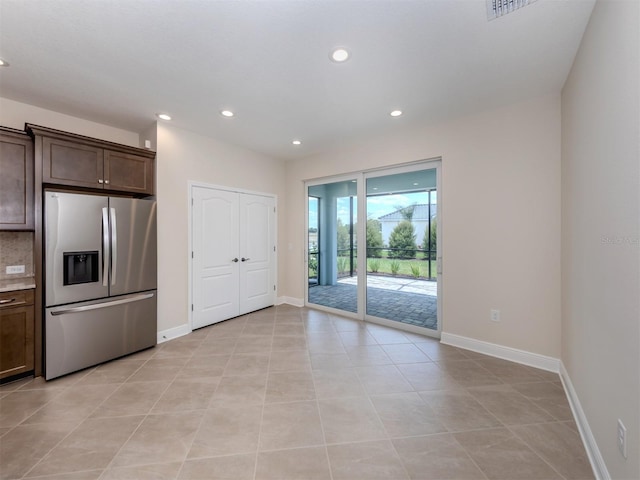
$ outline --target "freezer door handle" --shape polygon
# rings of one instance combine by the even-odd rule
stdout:
[[[69,314],[110,307],[144,300],[151,298],[156,294],[152,293],[145,293],[121,299],[77,307],[61,310],[55,310],[50,312],[52,316],[56,316]]]
[[[102,210],[102,223],[103,233],[102,238],[103,242],[102,263],[102,285],[106,287],[108,284],[108,263],[110,259],[110,252],[109,229],[109,221],[108,216],[107,209],[105,206]]]
[[[110,208],[111,224],[111,281],[111,285],[116,285],[117,265],[117,240],[116,217],[116,212],[115,208]]]

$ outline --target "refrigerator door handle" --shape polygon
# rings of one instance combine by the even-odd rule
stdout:
[[[117,240],[116,217],[116,208],[110,208],[111,232],[111,285],[116,285],[117,265]]]
[[[108,286],[108,275],[110,258],[109,223],[108,215],[106,206],[102,210],[102,227],[103,231],[102,238],[103,245],[102,258],[102,286]]]
[[[144,294],[139,294],[134,296],[116,300],[94,304],[70,308],[62,310],[55,310],[50,312],[52,316],[66,315],[67,314],[76,313],[110,307],[123,304],[135,302],[151,298],[156,294],[152,293],[146,293]]]

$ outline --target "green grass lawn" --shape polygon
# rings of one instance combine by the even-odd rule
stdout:
[[[417,251],[415,259],[391,259],[387,258],[387,252],[383,252],[383,258],[367,258],[367,272],[375,274],[388,275],[394,275],[424,279],[429,278],[429,261],[424,259],[425,254]],[[338,270],[341,275],[349,274],[349,257],[344,256],[337,257]],[[437,260],[431,260],[431,278],[437,277]],[[310,266],[309,273],[309,277],[312,278],[316,276],[318,272],[314,268]],[[394,272],[392,266],[395,264],[398,270]],[[357,263],[357,259],[354,255],[354,263]]]
[[[367,272],[375,274],[391,275],[406,276],[418,278],[429,278],[429,262],[423,258],[422,252],[418,252],[418,258],[412,259],[390,259],[385,257],[377,258],[367,258]],[[337,261],[339,273],[349,273],[349,257],[338,257]],[[436,260],[431,260],[431,278],[436,278],[437,264]],[[397,270],[398,271],[394,271],[394,263]],[[356,261],[354,256],[354,263]]]
[[[399,269],[395,274],[403,276],[413,276],[417,278],[428,278],[429,274],[429,261],[422,259],[399,259],[377,258],[369,258],[367,261],[367,272],[393,275],[392,265],[395,261]],[[436,260],[431,260],[431,276],[436,278],[437,264]],[[419,276],[414,275],[419,272]],[[378,263],[377,268],[375,263]]]

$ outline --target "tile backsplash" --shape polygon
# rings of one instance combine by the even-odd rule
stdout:
[[[0,231],[0,280],[30,277],[34,275],[33,244],[34,232],[10,232]],[[6,274],[6,266],[18,266],[25,265],[25,272],[17,274]]]

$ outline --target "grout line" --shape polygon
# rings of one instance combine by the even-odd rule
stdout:
[[[511,426],[507,426],[508,431],[519,440],[528,448],[539,458],[546,464],[551,468],[551,470],[558,474],[561,478],[566,480],[566,477],[559,472],[556,468],[539,453],[537,449],[523,438],[510,428],[515,426]],[[558,423],[557,421],[552,423]],[[516,425],[519,426],[521,425]]]
[[[260,423],[258,431],[258,436],[254,459],[253,479],[257,478],[258,462],[265,410],[267,403],[267,393],[271,371],[274,339],[277,325],[303,325],[304,331],[303,337],[307,340],[306,349],[296,349],[295,351],[304,351],[309,362],[310,369],[281,371],[275,373],[283,373],[302,372],[310,374],[314,392],[314,400],[292,400],[298,402],[306,402],[313,401],[320,421],[320,426],[322,433],[323,444],[288,448],[275,450],[292,450],[322,446],[325,451],[326,460],[329,467],[330,476],[333,480],[333,475],[327,446],[366,443],[374,441],[386,441],[391,442],[392,450],[400,460],[405,473],[409,473],[405,464],[394,443],[394,439],[423,437],[439,435],[451,435],[464,452],[465,456],[478,468],[485,480],[488,476],[479,466],[468,451],[456,440],[454,435],[465,432],[484,431],[495,429],[505,429],[522,442],[533,454],[547,465],[562,478],[565,477],[531,445],[513,430],[522,426],[558,424],[570,423],[570,419],[557,419],[554,415],[538,405],[526,395],[516,390],[513,385],[533,383],[548,384],[555,383],[542,377],[534,382],[511,382],[505,381],[494,373],[490,366],[485,366],[474,356],[463,360],[471,360],[483,370],[497,377],[502,383],[488,387],[507,386],[509,390],[517,393],[519,398],[525,399],[527,404],[549,415],[551,419],[516,425],[506,425],[484,406],[470,391],[474,387],[467,387],[461,384],[462,389],[497,421],[499,425],[489,427],[459,430],[451,430],[445,426],[447,431],[431,434],[411,435],[400,437],[391,437],[374,404],[372,399],[377,396],[412,392],[419,395],[423,392],[451,391],[449,388],[441,388],[434,390],[419,390],[414,387],[400,368],[405,365],[434,364],[444,371],[441,365],[445,363],[451,363],[456,361],[444,360],[434,362],[428,361],[409,363],[400,363],[392,360],[386,367],[393,365],[404,380],[408,382],[412,389],[411,392],[382,392],[374,394],[369,393],[363,385],[357,370],[362,367],[375,370],[386,365],[363,365],[347,367],[345,369],[355,372],[358,383],[363,387],[364,395],[335,396],[319,399],[316,390],[315,372],[322,370],[334,370],[342,367],[342,365],[326,368],[314,369],[311,361],[312,355],[331,355],[333,354],[312,353],[309,347],[309,338],[327,335],[334,336],[339,339],[344,351],[349,347],[345,347],[341,332],[347,336],[352,335],[354,331],[337,331],[338,327],[332,318],[341,319],[340,317],[327,314],[326,318],[316,319],[312,323],[329,322],[331,330],[324,331],[307,330],[308,319],[302,313],[306,310],[296,308],[297,315],[303,322],[277,324],[278,314],[276,309],[273,317],[264,315],[264,319],[273,327],[270,335],[271,345],[269,351],[253,352],[235,352],[239,340],[242,336],[242,332],[249,324],[249,318],[257,320],[254,325],[260,325],[260,318],[247,315],[237,319],[243,321],[242,328],[238,336],[226,337],[220,337],[230,342],[234,341],[233,352],[229,354],[221,354],[227,357],[223,370],[223,375],[233,355],[255,355],[269,355],[266,373],[266,380],[264,388],[264,397],[261,403]],[[364,401],[368,401],[383,429],[386,434],[386,438],[349,441],[327,444],[325,427],[321,414],[319,405],[321,401],[332,398],[340,399],[347,398],[360,398]],[[167,392],[180,378],[180,373],[186,364],[196,357],[194,353],[196,348],[206,343],[207,338],[214,338],[216,330],[212,329],[203,338],[199,339],[198,345],[194,348],[191,356],[187,359],[183,356],[170,356],[162,359],[174,362],[184,359],[184,363],[164,388],[146,414],[132,414],[118,415],[118,417],[143,417],[126,440],[120,446],[106,467],[91,470],[103,470],[99,478],[104,478],[117,457],[140,429],[149,416],[186,413],[185,410],[170,412],[163,412],[151,413]],[[157,359],[155,355],[161,350],[159,349],[151,356],[144,359],[140,366],[136,369],[123,381],[118,383],[115,389],[92,410],[59,441],[40,458],[24,475],[26,476],[45,460],[49,455],[71,435],[75,432],[102,406],[127,383],[145,383],[143,382],[129,382],[150,360]],[[39,411],[58,398],[71,388],[78,387],[80,382],[98,368],[89,369],[73,383],[60,387],[60,391],[54,394],[52,398],[36,410],[19,424],[10,428],[5,434],[9,433]],[[203,412],[190,444],[178,470],[178,477],[183,470],[190,450],[204,422],[205,417],[217,390],[219,386],[219,381],[213,389],[213,393],[206,408],[193,410],[187,412]],[[425,337],[422,341],[407,337],[409,342],[397,345],[414,345],[438,340]],[[46,389],[21,390],[26,384],[2,396],[2,400],[8,395],[16,392],[42,391]],[[297,316],[292,310],[288,309],[280,314],[285,318]],[[268,404],[284,404],[292,402],[287,400],[280,400]],[[384,351],[384,346],[392,346],[397,344],[380,344],[374,336],[373,338]],[[237,452],[223,455],[215,455],[223,457],[239,455]],[[420,350],[431,361],[431,357],[420,348]],[[376,345],[354,345],[350,347],[371,346]],[[108,385],[110,384],[96,384],[91,386]],[[424,404],[429,405],[427,401],[423,399]],[[434,411],[434,418],[438,418]],[[205,328],[211,328],[216,325],[213,325]],[[346,317],[345,320],[353,321]],[[292,350],[281,350],[285,352]],[[225,377],[220,376],[219,380]]]
[[[333,480],[333,473],[330,458],[328,452],[327,442],[325,428],[324,424],[320,410],[319,404],[319,400],[317,396],[315,376],[314,373],[313,366],[311,363],[311,353],[308,348],[308,342],[307,345],[307,354],[309,358],[311,370],[311,377],[314,389],[315,398],[314,401],[318,415],[320,426],[322,432],[323,444],[325,455],[329,469],[330,480]],[[331,326],[336,334],[335,325],[331,321]],[[308,332],[305,327],[305,338]],[[344,344],[343,347],[344,350]]]
[[[24,473],[23,477],[28,475],[32,471],[56,448],[83,424],[88,417],[81,420],[65,435],[56,443],[30,468]],[[88,372],[73,383],[61,389],[61,391],[38,409],[13,428],[23,425],[26,420],[41,410],[47,405],[55,400],[71,387],[75,385],[83,378],[96,369],[98,367],[92,367],[91,369],[87,369]],[[36,391],[34,390],[23,390],[26,391]],[[40,391],[45,389],[36,389]],[[32,425],[38,425],[37,423]],[[89,415],[91,415],[92,411]]]
[[[260,449],[261,442],[262,430],[264,419],[264,414],[266,402],[266,397],[268,389],[270,372],[272,347],[269,351],[269,355],[267,364],[265,385],[264,390],[264,396],[261,407],[260,422],[258,432],[258,436],[256,444],[256,448],[254,466],[253,479],[255,480],[257,474],[258,464],[258,460]],[[271,336],[271,348],[273,345],[273,337],[275,333],[275,322],[274,320],[273,328]],[[276,319],[277,317],[277,311],[276,313]]]
[[[489,477],[487,475],[484,471],[476,461],[471,455],[469,451],[459,442],[453,433],[450,434],[454,442],[456,442],[464,452],[467,457],[476,467],[481,473],[483,476],[485,480],[488,480]]]

